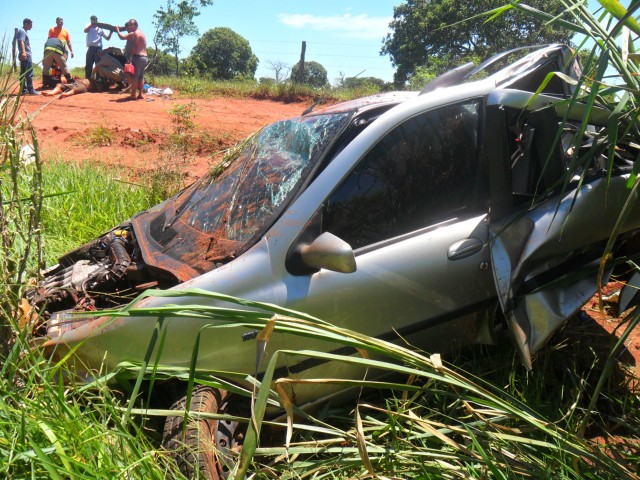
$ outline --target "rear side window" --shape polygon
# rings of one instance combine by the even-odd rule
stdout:
[[[485,192],[486,179],[478,167],[479,148],[480,101],[451,105],[427,112],[408,120],[385,136],[362,160],[325,203],[322,230],[331,232],[346,241],[355,249],[391,238],[444,221],[463,218],[478,213],[478,197]]]

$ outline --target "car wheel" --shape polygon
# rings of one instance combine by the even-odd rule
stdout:
[[[176,462],[181,472],[188,478],[205,478],[209,480],[227,479],[236,462],[243,443],[245,427],[237,422],[207,418],[189,418],[187,426],[183,428],[184,416],[171,416],[166,419],[163,434],[163,444]],[[225,414],[239,409],[233,407],[233,397],[223,390],[200,385],[194,387],[191,398],[190,412]],[[186,394],[174,402],[171,409],[184,411],[187,400]]]

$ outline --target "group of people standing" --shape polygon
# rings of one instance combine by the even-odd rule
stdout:
[[[56,26],[50,28],[44,50],[42,65],[44,86],[49,85],[49,78],[54,62],[67,83],[57,84],[53,91],[37,92],[33,86],[33,63],[28,32],[33,26],[32,19],[24,18],[22,28],[16,30],[16,39],[19,49],[20,71],[23,94],[32,95],[58,95],[65,96],[99,90],[94,76],[103,77],[120,84],[126,80],[131,86],[130,99],[143,99],[144,73],[148,63],[145,34],[138,28],[137,20],[131,19],[125,23],[126,32],[121,32],[118,26],[113,27],[119,38],[126,41],[124,53],[127,62],[133,66],[133,73],[125,77],[125,67],[117,60],[103,50],[102,39],[109,41],[114,30],[101,28],[96,15],[91,15],[89,24],[85,28],[87,48],[85,66],[85,79],[72,79],[67,64],[68,54],[73,58],[74,54],[69,33],[63,26],[63,20],[60,16],[56,20]]]

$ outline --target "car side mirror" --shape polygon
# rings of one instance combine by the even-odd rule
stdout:
[[[348,243],[336,236],[328,232],[324,232],[309,244],[304,244],[299,247],[299,251],[300,257],[304,264],[311,268],[324,269],[337,272],[346,273],[351,273],[355,272],[357,268],[354,253],[351,247]]]

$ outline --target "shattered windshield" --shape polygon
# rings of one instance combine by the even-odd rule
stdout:
[[[275,123],[264,128],[248,141],[235,156],[229,168],[218,177],[209,174],[190,192],[185,192],[185,200],[179,209],[181,220],[196,231],[237,242],[246,242],[265,224],[267,220],[281,205],[298,184],[307,168],[313,163],[331,140],[342,128],[350,117],[350,113],[295,118]]]

